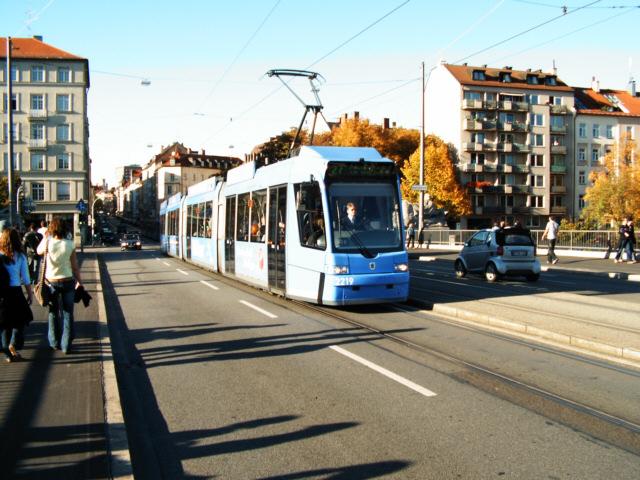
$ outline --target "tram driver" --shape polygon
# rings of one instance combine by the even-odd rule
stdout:
[[[352,202],[348,202],[346,205],[346,211],[347,215],[341,219],[341,228],[344,230],[364,230],[366,225],[363,217],[358,214],[358,209],[356,205]]]

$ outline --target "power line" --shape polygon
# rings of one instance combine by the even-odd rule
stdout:
[[[606,22],[611,20],[622,15],[629,13],[626,9],[625,11],[617,13],[604,19],[598,21],[585,26],[549,40],[538,44],[515,53],[504,56],[493,61],[495,62],[521,54],[548,44],[569,36],[592,27]],[[636,8],[631,6],[627,9]]]
[[[557,5],[539,2],[531,0],[513,0],[513,1],[532,5],[539,6],[547,7],[557,9],[567,9],[576,8],[575,6],[563,5]],[[586,7],[584,8],[597,9],[617,9],[636,8],[640,8],[640,5],[608,5],[606,6],[600,6]]]
[[[543,26],[553,22],[559,19],[593,5],[600,2],[602,0],[596,0],[590,3],[569,11],[565,11],[561,14],[543,22],[511,36],[505,39],[495,43],[489,46],[484,48],[453,62],[455,64],[460,63],[470,58],[514,39],[539,28]]]

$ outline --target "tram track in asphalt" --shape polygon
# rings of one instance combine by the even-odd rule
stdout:
[[[345,312],[337,309],[314,305],[276,295],[225,276],[189,265],[187,270],[194,270],[205,276],[296,313],[307,312],[310,319],[319,320],[316,315],[353,326],[376,335],[403,348],[460,367],[457,373],[441,372],[457,381],[469,384],[485,392],[522,407],[600,440],[640,456],[640,423],[589,405],[533,384],[446,352],[349,317]],[[607,362],[602,362],[576,354],[542,346],[538,343],[489,332],[480,328],[474,328],[434,316],[421,315],[420,319],[444,324],[456,328],[461,328],[517,345],[547,352],[634,377],[634,381],[640,378],[640,372],[619,367]],[[435,368],[427,361],[377,345],[375,346],[425,368]],[[389,312],[401,312],[408,315],[415,315],[418,311],[406,311],[406,305],[394,304],[388,307]]]

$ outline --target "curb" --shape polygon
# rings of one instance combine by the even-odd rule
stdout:
[[[126,427],[122,410],[111,346],[109,327],[106,316],[106,309],[98,258],[96,254],[95,271],[98,282],[96,282],[102,366],[102,379],[104,410],[104,415],[107,433],[108,455],[110,474],[110,479],[134,479],[133,474]]]
[[[406,304],[464,323],[468,323],[511,334],[515,334],[561,347],[570,347],[585,353],[597,354],[613,361],[640,368],[640,350],[628,347],[615,346],[575,336],[555,332],[523,323],[505,319],[488,314],[479,313],[468,310],[441,304],[436,304],[410,299]]]

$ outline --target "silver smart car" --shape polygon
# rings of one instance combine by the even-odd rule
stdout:
[[[469,272],[482,273],[488,282],[494,282],[502,276],[524,276],[527,281],[538,281],[542,265],[536,257],[536,248],[529,231],[522,228],[505,228],[498,230],[487,229],[478,231],[466,242],[455,262],[455,272],[457,277],[462,278]]]

